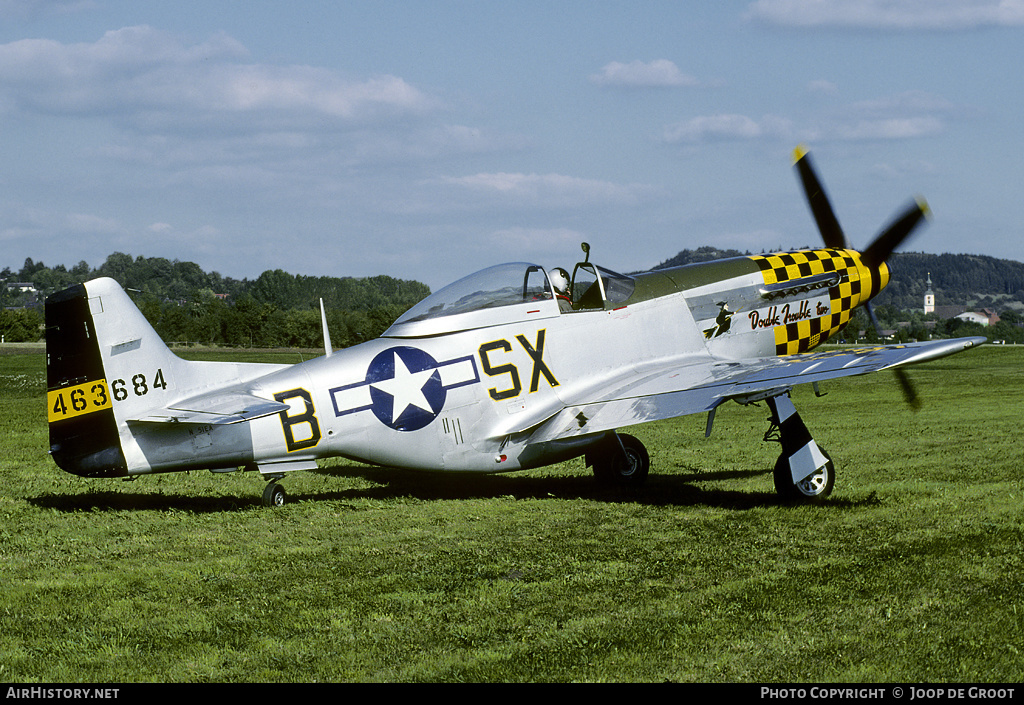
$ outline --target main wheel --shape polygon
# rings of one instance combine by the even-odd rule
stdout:
[[[263,494],[263,505],[269,507],[279,507],[284,505],[286,501],[286,493],[284,488],[276,482],[272,481],[266,485]]]
[[[774,470],[774,481],[777,493],[787,499],[811,501],[819,501],[830,495],[834,487],[836,473],[833,462],[827,452],[821,449],[828,462],[809,476],[794,484],[792,480],[792,474],[787,456],[780,456],[776,463]]]
[[[650,465],[649,454],[642,442],[629,434],[618,434],[618,441],[612,439],[603,450],[601,456],[593,460],[593,471],[598,480],[622,486],[635,487],[643,484],[648,475]]]

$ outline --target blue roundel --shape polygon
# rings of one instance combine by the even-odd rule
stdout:
[[[412,347],[400,346],[386,349],[374,357],[367,370],[366,382],[369,386],[373,413],[384,424],[398,431],[414,431],[423,428],[435,419],[445,405],[446,393],[438,369],[438,363],[426,352]]]

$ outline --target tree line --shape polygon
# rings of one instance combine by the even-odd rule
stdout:
[[[889,261],[890,282],[876,300],[881,304],[889,304],[902,309],[921,307],[929,276],[937,305],[961,305],[972,308],[991,308],[1000,313],[1008,309],[1024,310],[1024,263],[980,255],[946,254],[938,255],[914,252],[893,253]]]
[[[0,336],[8,342],[41,340],[42,299],[58,290],[101,276],[111,277],[125,287],[162,338],[172,342],[255,347],[319,347],[322,343],[318,300],[324,299],[333,346],[347,347],[379,336],[401,313],[430,293],[426,284],[382,275],[367,278],[296,276],[279,269],[266,271],[254,280],[225,277],[216,272],[205,272],[197,263],[138,256],[115,252],[94,270],[84,260],[69,269],[62,264],[51,267],[28,258],[18,272],[7,267],[0,271],[0,283],[31,283],[36,293],[0,286]],[[889,260],[890,282],[873,303],[883,329],[895,330],[902,340],[982,334],[994,340],[1024,343],[1024,264],[985,256],[912,253],[894,253]],[[992,328],[922,313],[922,304],[929,275],[938,305],[993,308],[1003,319]],[[655,268],[686,265],[729,257],[747,256],[752,253],[711,247],[684,250]],[[875,331],[860,311],[848,330],[864,331],[870,340]]]
[[[323,298],[333,345],[340,348],[378,337],[399,315],[430,293],[426,284],[382,275],[364,278],[291,275],[279,269],[266,271],[254,280],[223,277],[217,272],[205,272],[196,263],[113,253],[95,270],[83,261],[69,269],[62,264],[51,267],[28,258],[18,272],[7,267],[0,272],[0,280],[5,284],[0,291],[0,333],[7,342],[40,340],[44,296],[97,277],[111,277],[126,289],[162,339],[171,342],[252,347],[321,347],[322,338],[319,302]],[[16,283],[32,284],[34,292],[7,285]]]

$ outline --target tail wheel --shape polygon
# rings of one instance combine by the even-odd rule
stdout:
[[[268,483],[264,490],[262,500],[265,507],[279,507],[285,504],[287,495],[284,488],[276,482],[273,481]]]
[[[826,464],[804,479],[796,483],[792,482],[792,474],[787,456],[780,456],[775,466],[774,473],[774,480],[777,493],[785,499],[801,500],[810,502],[819,501],[829,496],[833,491],[836,473],[833,462],[827,452],[822,448],[822,452],[828,460]]]
[[[613,437],[603,449],[600,457],[594,458],[592,463],[595,477],[601,481],[622,486],[635,487],[644,483],[649,473],[650,461],[648,452],[642,442],[629,434],[617,434],[617,440]]]

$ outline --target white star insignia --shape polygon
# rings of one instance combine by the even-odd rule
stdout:
[[[436,371],[433,367],[419,372],[411,372],[396,351],[394,355],[394,377],[390,379],[372,383],[371,386],[393,397],[392,424],[411,406],[419,408],[432,414],[433,410],[423,392],[423,388]]]

